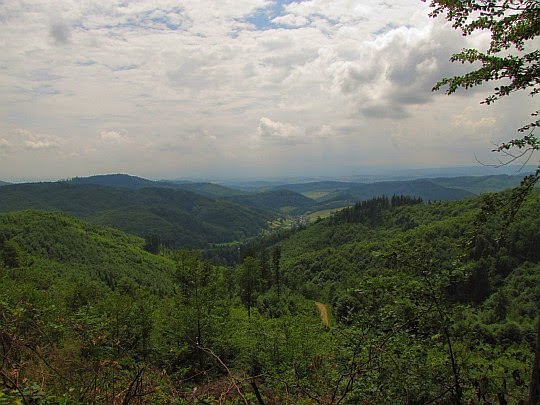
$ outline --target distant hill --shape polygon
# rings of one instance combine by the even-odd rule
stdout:
[[[348,189],[347,193],[351,195],[356,199],[360,201],[383,195],[389,196],[396,195],[405,195],[419,197],[426,201],[457,200],[467,197],[475,196],[472,192],[454,188],[445,187],[429,180],[423,179],[418,180],[406,181],[394,181],[380,182],[369,184],[358,185]]]
[[[3,181],[0,181],[0,186],[8,185],[11,184],[11,183]]]
[[[87,177],[76,177],[66,181],[75,184],[87,184],[105,186],[119,188],[125,188],[136,189],[148,187],[173,187],[177,186],[173,182],[159,181],[154,181],[135,176],[124,174],[108,174],[104,175],[98,175]]]
[[[233,189],[213,183],[203,182],[205,183],[196,183],[177,181],[155,181],[135,176],[124,174],[109,174],[105,175],[99,175],[87,177],[76,177],[66,181],[75,184],[87,184],[104,186],[116,188],[141,189],[142,188],[179,188],[193,192],[211,198],[219,198],[229,196],[240,195],[245,194],[245,192]]]
[[[332,181],[324,181],[294,184],[286,184],[275,186],[273,190],[281,190],[285,189],[304,194],[320,203],[345,200],[368,199],[384,193],[385,195],[402,194],[420,196],[425,199],[434,200],[453,200],[462,198],[473,194],[477,195],[487,192],[495,192],[518,186],[524,176],[512,176],[504,174],[499,175],[479,176],[443,177],[408,180],[380,181],[379,182],[363,183]]]
[[[116,188],[87,184],[79,184],[68,182],[56,183],[33,183],[3,186],[0,196],[0,212],[13,211],[28,209],[40,209],[60,211],[99,224],[112,226],[137,235],[157,234],[171,246],[198,247],[204,246],[208,243],[220,243],[232,241],[257,234],[275,214],[259,209],[241,206],[230,201],[217,201],[186,190],[175,188]]]
[[[475,196],[472,192],[456,188],[442,186],[430,180],[424,179],[419,180],[403,181],[388,181],[365,184],[356,184],[352,187],[346,189],[324,194],[321,198],[318,199],[318,204],[312,208],[312,211],[341,208],[355,203],[384,195],[390,197],[394,195],[401,195],[419,197],[426,201],[436,201],[459,200],[468,197]]]
[[[319,192],[329,191],[344,190],[355,186],[362,183],[347,182],[333,181],[321,181],[317,182],[313,182],[294,184],[287,184],[281,185],[274,187],[274,190],[282,190],[284,189],[293,191],[299,193],[306,193],[318,191]]]
[[[465,176],[449,178],[434,178],[429,180],[444,187],[455,188],[460,188],[458,189],[469,191],[476,194],[481,194],[487,192],[493,192],[500,191],[518,186],[525,175],[517,175],[513,176],[502,174],[503,175],[480,176]]]
[[[218,198],[234,196],[243,195],[247,192],[223,186],[218,184],[205,182],[201,183],[191,183],[173,182],[175,186],[187,190],[212,198]]]
[[[260,192],[260,193],[237,196],[227,198],[227,200],[246,206],[266,210],[271,210],[283,213],[302,213],[315,204],[315,201],[296,192],[288,190],[272,190],[274,191]]]

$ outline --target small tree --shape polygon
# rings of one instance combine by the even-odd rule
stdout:
[[[240,295],[241,299],[248,311],[248,318],[251,314],[251,309],[256,301],[258,291],[259,293],[261,279],[259,266],[255,258],[249,256],[244,259],[244,262],[240,268],[239,282],[240,284]]]
[[[1,246],[1,257],[3,260],[5,266],[9,268],[16,268],[21,266],[22,262],[22,258],[23,254],[20,245],[16,241],[12,240],[4,240]]]

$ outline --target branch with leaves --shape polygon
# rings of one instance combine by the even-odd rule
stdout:
[[[465,37],[477,31],[488,31],[491,36],[489,48],[485,51],[474,49],[464,49],[451,57],[451,61],[470,64],[479,63],[480,67],[463,75],[444,78],[434,85],[433,90],[437,91],[446,87],[446,94],[454,94],[459,88],[468,89],[490,82],[499,83],[492,93],[481,102],[488,105],[503,97],[518,91],[528,91],[531,97],[540,92],[540,50],[534,48],[538,43],[534,41],[540,33],[540,2],[536,0],[468,0],[461,1],[447,0],[431,0],[430,5],[434,10],[430,13],[431,17],[445,16],[455,29],[460,30]],[[503,152],[509,160],[508,162],[513,162],[530,152],[531,154],[540,149],[538,138],[533,134],[536,127],[540,126],[540,120],[536,119],[518,130],[518,132],[530,132],[521,138],[516,138],[497,146],[494,152]],[[525,150],[525,154],[508,152],[514,148]],[[530,115],[537,118],[540,111],[535,111]]]

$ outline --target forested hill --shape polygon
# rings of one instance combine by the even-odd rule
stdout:
[[[284,189],[244,195],[229,197],[227,199],[228,201],[232,201],[246,206],[285,213],[301,214],[317,203],[315,201],[299,193]]]
[[[175,188],[152,188],[124,189],[92,185],[83,185],[66,182],[57,183],[40,183],[9,185],[2,187],[0,194],[0,212],[20,210],[33,208],[59,211],[100,224],[109,225],[137,235],[157,234],[166,243],[171,246],[201,247],[209,243],[219,243],[237,240],[257,234],[275,215],[263,210],[241,206],[231,202],[214,200],[186,190]]]
[[[124,174],[109,174],[105,175],[99,175],[87,177],[76,177],[65,181],[75,184],[97,185],[118,188],[138,189],[143,188],[178,188],[194,192],[210,198],[217,198],[236,195],[245,194],[244,192],[212,183],[164,181],[155,181],[135,176]]]
[[[98,295],[103,289],[112,290],[119,288],[144,288],[158,295],[171,294],[171,279],[173,263],[165,258],[153,255],[143,250],[144,239],[114,229],[93,225],[59,213],[31,210],[0,214],[0,241],[9,241],[11,247],[16,246],[8,257],[5,253],[0,255],[5,260],[9,257],[8,267],[28,267],[28,272],[20,279],[36,280],[41,279],[43,286],[63,280],[65,287],[54,290],[60,295],[56,299],[59,303],[76,286],[83,289],[88,298]]]
[[[512,176],[504,175],[476,176],[465,176],[449,178],[430,178],[411,180],[389,181],[380,181],[368,183],[329,181],[323,181],[280,185],[272,187],[275,191],[285,189],[301,193],[322,203],[326,201],[344,201],[349,203],[384,195],[407,195],[419,197],[426,201],[455,200],[474,195],[479,195],[486,192],[495,192],[518,186],[523,176]]]
[[[313,182],[290,184],[285,184],[273,187],[273,189],[278,190],[282,190],[284,189],[294,191],[299,193],[320,192],[326,192],[340,190],[345,190],[352,187],[356,186],[361,183],[350,182],[332,181],[316,181],[318,182]]]
[[[448,178],[434,178],[430,180],[439,185],[451,188],[455,188],[471,192],[478,195],[487,192],[492,192],[504,190],[518,186],[523,178],[523,175],[504,175],[476,176],[464,176]]]
[[[96,185],[118,188],[124,188],[135,189],[153,187],[173,187],[177,186],[173,182],[159,181],[154,181],[135,176],[124,174],[109,174],[105,175],[98,175],[86,177],[76,177],[65,181],[73,184]]]
[[[343,205],[365,200],[384,195],[388,196],[397,195],[405,195],[418,197],[426,201],[457,200],[467,197],[471,197],[475,195],[471,192],[456,188],[452,188],[440,185],[430,180],[422,179],[423,180],[400,181],[390,181],[362,184],[357,184],[353,186],[326,194],[319,200],[321,204],[336,203]]]
[[[2,355],[0,386],[0,403],[138,403],[216,403],[220,401],[247,403],[452,403],[458,394],[462,403],[474,401],[518,403],[526,397],[534,353],[536,319],[540,302],[540,190],[532,190],[515,213],[513,204],[521,194],[511,191],[458,201],[426,203],[409,196],[379,197],[358,203],[330,217],[277,236],[277,244],[264,238],[241,247],[230,246],[242,262],[225,268],[203,260],[199,251],[161,249],[158,256],[143,250],[143,239],[56,213],[33,210],[0,214],[0,336]],[[158,189],[170,198],[174,190]]]
[[[385,262],[392,251],[398,251],[400,245],[410,247],[426,245],[445,266],[451,265],[447,261],[460,256],[469,244],[473,243],[473,251],[468,253],[472,259],[482,261],[482,271],[491,271],[490,280],[496,285],[500,280],[497,271],[506,276],[519,263],[540,261],[540,199],[540,190],[534,190],[515,220],[509,223],[503,214],[488,214],[489,221],[477,227],[477,236],[472,239],[475,234],[474,224],[483,205],[484,198],[474,198],[457,201],[422,203],[417,199],[404,196],[391,199],[380,197],[358,203],[327,218],[295,232],[284,240],[278,243],[292,283],[301,289],[306,288],[312,290],[308,295],[332,302],[336,299],[332,294],[334,282],[340,284],[339,290],[347,289],[360,273],[372,265],[386,267]],[[484,197],[501,208],[511,192],[506,192]],[[494,255],[500,255],[495,261],[485,259]]]
[[[205,182],[187,183],[173,182],[177,187],[204,195],[211,198],[218,198],[234,196],[245,195],[246,192],[223,186],[218,184]]]

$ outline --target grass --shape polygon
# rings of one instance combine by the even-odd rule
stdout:
[[[330,216],[336,212],[344,208],[346,208],[346,206],[343,207],[328,209],[317,211],[309,214],[308,216],[311,222],[317,220],[317,218],[322,218],[320,219],[326,218]]]
[[[331,193],[327,191],[312,191],[303,193],[301,194],[304,195],[304,196],[312,199],[316,201],[321,198],[325,197],[327,195]]]

